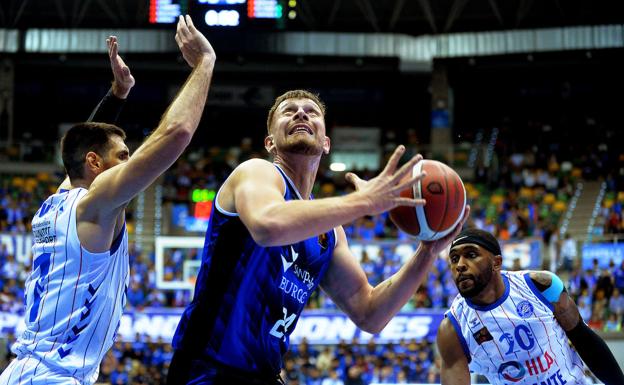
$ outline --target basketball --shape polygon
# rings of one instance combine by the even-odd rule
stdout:
[[[426,205],[417,207],[399,206],[390,211],[390,218],[399,229],[423,241],[431,241],[439,239],[452,231],[462,218],[466,204],[466,190],[460,177],[453,169],[441,162],[432,160],[423,160],[415,165],[412,173],[407,175],[402,179],[401,183],[405,182],[414,176],[424,171],[427,175],[420,181],[411,187],[401,192],[401,196],[416,199],[422,198],[426,200]]]

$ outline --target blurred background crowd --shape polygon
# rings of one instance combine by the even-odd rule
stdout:
[[[569,2],[426,0],[419,1],[239,0],[171,0],[124,2],[58,0],[53,2],[9,0],[0,3],[0,371],[8,364],[15,330],[7,321],[24,312],[24,286],[31,269],[30,222],[45,198],[54,192],[64,177],[57,146],[59,136],[74,122],[83,121],[109,88],[110,76],[103,38],[118,30],[121,52],[137,81],[119,118],[132,151],[147,136],[189,72],[173,40],[175,14],[189,12],[211,41],[219,57],[205,113],[191,146],[167,173],[128,206],[127,225],[130,235],[130,282],[127,292],[127,312],[166,311],[185,307],[192,299],[193,269],[201,259],[201,248],[175,246],[164,248],[161,262],[154,241],[161,236],[202,237],[219,187],[237,165],[251,158],[268,158],[263,145],[266,115],[275,97],[288,89],[305,88],[317,93],[328,105],[326,121],[333,148],[320,167],[313,193],[315,199],[351,193],[344,172],[354,171],[363,179],[374,177],[398,143],[408,148],[404,161],[416,153],[447,163],[463,178],[472,212],[468,224],[491,232],[502,242],[505,269],[543,269],[559,273],[585,321],[608,341],[621,339],[624,315],[624,154],[621,109],[624,21],[622,3]],[[354,385],[377,383],[440,383],[436,342],[427,338],[386,343],[374,338],[369,341],[349,340],[318,345],[300,339],[285,358],[282,376],[289,385]],[[373,286],[395,273],[418,244],[383,215],[365,217],[343,225],[353,249]],[[101,384],[163,384],[173,351],[168,340],[140,333],[119,338],[101,365]],[[422,311],[441,314],[457,294],[444,252],[435,263],[426,280],[401,311],[406,314]],[[340,313],[332,300],[321,291],[310,296],[305,313]],[[177,282],[188,288],[161,289],[158,270],[165,282]],[[259,3],[264,13],[254,14]]]

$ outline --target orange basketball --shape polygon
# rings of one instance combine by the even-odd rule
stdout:
[[[399,229],[421,240],[427,241],[436,240],[450,233],[460,221],[464,213],[466,202],[466,192],[462,180],[456,172],[444,163],[432,160],[422,160],[414,166],[413,173],[405,176],[401,182],[405,182],[412,177],[424,171],[427,175],[412,187],[401,192],[401,196],[411,198],[422,198],[426,200],[426,205],[417,207],[399,206],[390,211],[390,218]]]

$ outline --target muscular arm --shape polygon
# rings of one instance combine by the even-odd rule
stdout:
[[[557,299],[551,303],[554,305],[554,315],[561,326],[583,360],[598,379],[607,385],[616,384],[624,384],[624,375],[612,353],[604,341],[592,330],[586,325],[580,316],[577,306],[564,288]],[[559,278],[548,272],[532,272],[530,276],[532,280],[540,290],[551,287],[553,280],[559,280]]]
[[[420,242],[415,254],[393,275],[374,287],[369,284],[365,273],[355,257],[350,251],[345,233],[341,226],[337,228],[337,244],[329,267],[326,274],[321,283],[321,287],[332,299],[354,322],[360,328],[371,333],[376,333],[382,330],[392,318],[405,304],[413,295],[426,278],[429,270],[441,251],[446,248],[451,241],[458,234],[469,215],[470,210],[468,206],[461,221],[451,233],[439,240],[428,242]]]
[[[86,197],[95,211],[113,211],[123,206],[138,193],[147,187],[175,161],[181,154],[190,141],[199,123],[206,99],[214,65],[214,58],[206,56],[190,75],[183,87],[163,116],[157,128],[136,151],[127,162],[114,167],[97,176],[92,184]]]
[[[341,310],[345,312],[359,328],[371,333],[379,333],[393,317],[413,295],[426,277],[428,272],[437,256],[431,248],[421,243],[413,257],[393,275],[373,288],[369,283],[365,273],[349,249],[345,233],[341,226],[336,231],[338,239],[336,248],[329,267],[321,285],[322,289],[328,294]]]
[[[413,169],[414,165],[423,158],[417,155],[397,170],[398,162],[405,149],[400,145],[395,151],[385,169],[376,177],[367,182],[358,180],[361,186],[356,192],[340,197],[311,200],[284,200],[284,183],[279,173],[273,165],[268,162],[260,160],[252,160],[240,165],[222,187],[219,203],[226,210],[238,213],[242,221],[256,242],[263,246],[288,245],[328,231],[336,227],[354,220],[364,215],[381,213],[402,204],[412,206],[423,204],[422,199],[412,199],[401,197],[399,192],[419,181],[425,174],[421,174],[405,182],[401,182],[401,178]]]
[[[343,197],[327,198],[315,200],[284,200],[284,183],[277,169],[269,162],[258,159],[252,159],[240,165],[222,187],[219,197],[219,204],[227,210],[237,212],[251,235],[258,244],[264,246],[288,245],[331,230],[335,227],[353,220],[365,214],[368,207],[367,199],[360,194],[353,193]]]
[[[438,330],[436,342],[441,358],[441,385],[470,385],[470,375],[467,357],[462,347],[456,331],[448,318],[445,318],[441,323]]]
[[[182,51],[193,50],[193,70],[186,82],[163,116],[157,128],[125,163],[119,164],[99,174],[92,183],[87,193],[78,206],[79,235],[82,242],[91,244],[89,250],[107,250],[113,235],[108,233],[119,220],[118,215],[132,198],[147,187],[179,157],[189,143],[199,123],[206,100],[216,58],[213,49],[203,35],[196,30],[188,16],[187,19],[180,18],[178,25],[178,34],[185,34],[180,45]]]

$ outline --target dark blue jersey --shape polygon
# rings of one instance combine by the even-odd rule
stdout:
[[[237,214],[228,212],[219,207],[215,198],[215,206],[209,222],[200,270],[197,279],[193,301],[186,309],[173,339],[173,347],[196,355],[211,358],[223,364],[250,372],[278,374],[282,365],[282,357],[288,349],[290,336],[309,297],[317,287],[328,267],[334,248],[336,240],[334,231],[290,245],[270,247],[262,247],[255,242]],[[302,198],[293,183],[277,165],[286,186],[284,198],[288,201]]]

